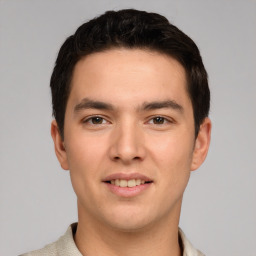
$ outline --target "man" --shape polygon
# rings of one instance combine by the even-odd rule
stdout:
[[[61,47],[51,79],[51,84],[54,121],[51,126],[51,132],[55,147],[56,154],[62,168],[70,171],[72,185],[77,196],[78,210],[78,223],[72,224],[64,235],[56,242],[49,245],[42,249],[24,255],[81,255],[134,256],[141,255],[182,256],[203,255],[200,251],[196,250],[178,227],[183,194],[189,180],[190,172],[198,168],[206,157],[210,141],[211,123],[208,117],[210,96],[206,72],[198,49],[192,40],[177,28],[169,23],[167,19],[157,14],[133,10],[122,10],[117,12],[111,11],[82,25]]]

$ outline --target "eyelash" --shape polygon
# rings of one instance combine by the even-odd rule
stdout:
[[[102,125],[102,123],[94,124],[92,122],[92,120],[98,118],[102,120],[102,121],[106,121],[107,123],[107,121],[104,117],[100,116],[93,116],[89,117],[83,120],[82,122],[85,123],[89,123],[90,125]]]
[[[167,118],[159,115],[160,116],[154,116],[149,119],[149,121],[146,121],[150,124],[157,125],[161,126],[164,125],[171,123],[174,123],[174,121]],[[99,125],[106,124],[108,122],[104,117],[100,116],[96,116],[98,115],[95,116],[91,116],[83,120],[82,122],[85,123],[92,125]],[[153,121],[157,119],[161,119],[161,120],[163,123],[158,124],[154,123],[150,123],[152,122],[150,121],[155,122]],[[93,119],[95,119],[98,118],[103,122],[105,123],[93,123]]]
[[[159,119],[160,119],[164,122],[163,123],[157,124],[153,123],[151,124],[159,125],[163,125],[171,123],[174,123],[173,120],[171,120],[162,116],[153,116],[155,117],[151,117],[149,120],[149,121],[153,121],[154,123],[154,120]]]

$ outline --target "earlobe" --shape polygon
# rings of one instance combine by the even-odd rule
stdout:
[[[203,122],[200,126],[200,129],[198,135],[196,139],[194,148],[193,157],[191,165],[191,171],[193,171],[199,168],[204,161],[207,155],[210,143],[211,133],[211,122],[209,118],[205,118]]]
[[[64,142],[61,137],[56,120],[53,120],[51,124],[51,135],[54,143],[55,151],[56,155],[61,166],[64,170],[68,170],[69,168],[68,164],[66,151],[65,149]]]

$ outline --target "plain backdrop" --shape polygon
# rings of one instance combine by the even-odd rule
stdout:
[[[61,169],[56,159],[50,134],[51,104],[49,81],[58,50],[66,38],[82,23],[110,9],[133,8],[157,12],[164,15],[194,40],[199,47],[208,73],[212,96],[210,117],[213,123],[211,147],[206,161],[200,169],[192,173],[188,187],[185,193],[180,225],[194,245],[208,256],[256,256],[256,250],[256,85],[256,1],[250,0],[231,1],[225,0],[212,1],[202,0],[132,0],[122,1],[114,0],[102,1],[74,0],[0,0],[0,179],[0,256],[16,255],[39,248],[59,238],[66,230],[69,224],[77,220],[76,199],[70,182],[69,173]]]

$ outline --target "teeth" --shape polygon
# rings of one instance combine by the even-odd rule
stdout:
[[[141,184],[141,180],[139,179],[136,180],[136,185],[140,185]]]
[[[120,180],[120,185],[118,186],[123,187],[127,187],[127,182],[128,184],[127,180]]]
[[[117,180],[112,180],[109,182],[113,185],[119,186],[122,187],[133,187],[138,186],[142,184],[145,184],[145,181],[140,179],[122,180],[124,179],[115,179]]]
[[[129,180],[127,183],[128,187],[132,187],[136,186],[136,183],[134,179],[133,180]]]

